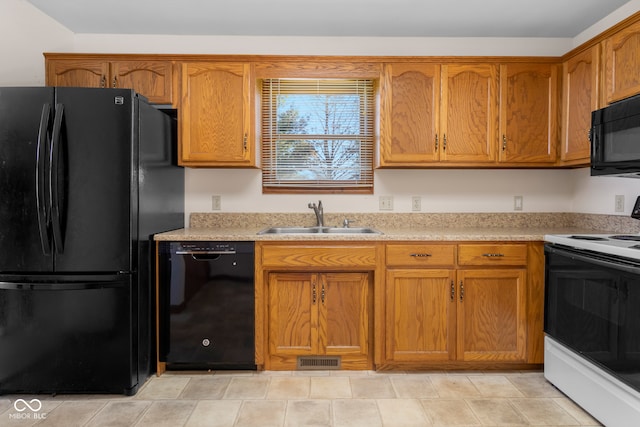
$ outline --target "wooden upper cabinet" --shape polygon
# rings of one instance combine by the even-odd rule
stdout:
[[[639,21],[621,30],[604,40],[605,68],[605,99],[608,104],[640,93],[640,21]]]
[[[109,76],[109,61],[86,59],[58,59],[52,60],[48,59],[46,63],[46,85],[51,86],[61,86],[94,87],[98,88],[103,87],[107,87]]]
[[[557,157],[558,119],[558,68],[557,64],[535,63],[501,64],[500,73],[500,129],[499,136],[501,140],[499,152],[499,161],[511,163],[554,163]]]
[[[498,66],[491,64],[457,64],[455,65],[443,65],[441,73],[442,89],[441,93],[440,136],[440,160],[450,162],[490,162],[495,160],[495,148],[497,140],[498,82]]]
[[[418,166],[428,162],[439,161],[439,155],[436,139],[439,131],[438,127],[440,94],[440,65],[424,63],[392,63],[384,66],[381,94],[381,113],[382,117],[380,145],[380,166]]]
[[[173,65],[171,61],[153,60],[129,60],[113,61],[87,58],[79,59],[47,59],[46,68],[46,85],[51,86],[104,87],[133,89],[147,98],[151,103],[162,104],[173,104]]]
[[[563,88],[561,134],[561,151],[560,155],[563,162],[582,163],[588,164],[590,160],[590,142],[589,135],[591,124],[591,112],[598,108],[599,91],[598,86],[600,46],[597,45],[572,57],[563,63]]]
[[[221,167],[236,166],[251,167],[255,165],[255,157],[253,153],[253,135],[252,124],[253,106],[251,93],[256,84],[251,80],[250,63],[220,63],[195,62],[182,64],[181,77],[180,134],[179,140],[180,164],[187,166],[198,166]]]

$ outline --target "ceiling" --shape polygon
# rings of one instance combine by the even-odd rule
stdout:
[[[75,33],[199,35],[297,36],[430,37],[546,37],[573,38],[630,0],[296,0],[47,0],[26,0]]]

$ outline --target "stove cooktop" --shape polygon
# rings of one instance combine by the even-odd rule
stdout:
[[[555,235],[545,235],[545,242],[560,244],[576,248],[625,257],[640,260],[640,235],[633,234],[557,234]]]

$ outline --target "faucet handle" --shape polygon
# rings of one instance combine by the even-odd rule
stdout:
[[[343,228],[348,228],[351,226],[349,225],[358,221],[356,221],[352,220],[345,218],[343,221]]]

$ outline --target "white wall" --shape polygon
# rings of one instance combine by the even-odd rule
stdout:
[[[0,72],[0,85],[40,85],[44,83],[44,64],[42,52],[173,53],[230,54],[387,55],[494,55],[559,56],[640,9],[640,0],[633,0],[573,39],[435,38],[371,38],[198,36],[73,34],[24,0],[0,0],[0,52],[3,62]],[[615,194],[624,194],[626,202],[624,215],[628,215],[640,189],[640,181],[623,178],[591,178],[587,169],[572,170],[378,170],[375,175],[375,194],[354,196],[328,195],[321,197],[328,212],[377,212],[379,195],[393,195],[395,212],[409,212],[411,196],[420,195],[424,212],[507,212],[513,210],[513,195],[523,195],[525,212],[576,212],[613,214],[613,199]],[[187,212],[211,212],[211,195],[222,195],[222,212],[304,212],[308,202],[321,198],[315,195],[262,195],[259,170],[204,169],[187,169],[185,208]]]

